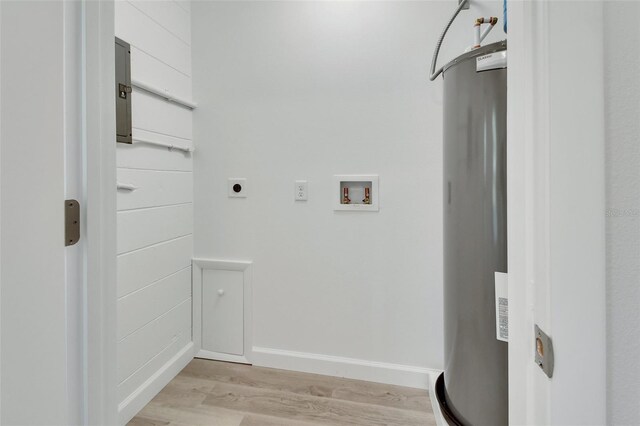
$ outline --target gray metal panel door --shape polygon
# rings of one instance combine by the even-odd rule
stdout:
[[[445,383],[447,402],[459,420],[471,425],[506,425],[508,421],[507,343],[496,340],[494,272],[507,272],[506,169],[506,68],[476,73],[476,57],[487,52],[480,48],[475,55],[466,55],[444,72],[444,221]]]
[[[116,114],[117,142],[132,144],[132,129],[131,106],[131,81],[130,58],[130,45],[122,40],[116,37],[115,46],[116,92]]]

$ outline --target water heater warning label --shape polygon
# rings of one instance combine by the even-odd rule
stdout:
[[[498,340],[508,342],[508,286],[507,273],[495,272],[495,299],[496,321],[496,336]]]
[[[500,51],[502,52],[497,52],[480,56],[476,58],[476,70],[477,72],[506,68],[507,66],[507,51]]]

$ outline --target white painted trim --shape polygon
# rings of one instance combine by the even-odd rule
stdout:
[[[507,132],[508,147],[507,154],[507,168],[508,264],[509,321],[510,340],[508,348],[509,408],[509,424],[534,424],[534,407],[532,377],[535,372],[531,363],[530,351],[534,348],[527,336],[533,329],[533,306],[530,301],[533,296],[532,287],[533,279],[532,232],[531,199],[532,195],[531,186],[534,178],[532,144],[534,137],[531,132],[541,130],[533,127],[533,97],[531,84],[534,78],[533,68],[535,51],[531,48],[536,36],[535,17],[532,10],[536,5],[530,2],[511,2],[508,7],[509,35],[509,60],[507,78],[508,91]]]
[[[604,268],[604,174],[603,47],[602,0],[579,2],[582,19],[571,19],[577,6],[563,2],[512,2],[509,7],[508,140],[508,162],[509,332],[509,424],[604,424],[606,420],[606,359]],[[553,378],[547,378],[533,362],[534,347],[533,324],[537,324],[554,339],[555,367]],[[589,334],[589,356],[584,355],[584,332]]]
[[[251,364],[253,357],[253,338],[252,277],[252,261],[243,260],[210,259],[200,258],[193,258],[192,264],[192,339],[194,343],[196,356],[202,358],[241,363]],[[236,271],[243,272],[243,288],[244,322],[243,326],[244,338],[244,356],[237,356],[204,350],[202,350],[202,274],[205,269]]]
[[[125,425],[147,404],[193,359],[194,349],[194,345],[191,341],[173,357],[161,368],[157,371],[137,389],[123,401],[118,405],[118,414],[119,424]]]
[[[85,157],[84,182],[86,209],[85,261],[86,265],[84,281],[84,328],[83,332],[84,356],[84,377],[85,423],[91,425],[112,425],[117,423],[117,360],[116,283],[116,208],[115,101],[113,93],[115,82],[114,25],[114,0],[95,1],[83,0],[83,50],[84,72],[82,81],[84,104],[83,152]]]
[[[1,332],[0,335],[0,381],[2,377],[2,363],[1,359],[2,349],[2,343]],[[2,394],[0,390],[0,421],[2,418]],[[2,22],[2,5],[0,2],[0,22]],[[1,304],[2,284],[0,280],[0,308]],[[2,102],[2,97],[0,92],[0,113],[2,110],[1,106]],[[0,71],[2,68],[1,64],[2,62],[2,55],[0,55]],[[2,199],[1,194],[1,190],[2,186],[0,181],[0,200]],[[1,324],[1,318],[2,316],[0,311],[0,330],[2,329]],[[2,267],[0,261],[0,277],[2,276],[1,271]],[[2,241],[1,236],[2,232],[0,228],[0,241]],[[2,211],[0,202],[0,212]],[[0,47],[1,45],[1,36],[0,38]],[[0,260],[2,257],[0,251]],[[0,218],[0,225],[2,222]],[[1,75],[0,77],[0,83],[1,81]],[[1,127],[1,121],[0,123],[0,129]],[[1,145],[1,139],[0,141],[0,147]],[[0,148],[0,152],[2,151]],[[0,115],[1,118],[1,112]]]
[[[202,346],[202,269],[199,262],[194,259],[192,262],[192,334],[191,339],[194,344],[194,352],[199,353]]]
[[[347,378],[424,389],[428,389],[430,375],[439,375],[442,371],[429,368],[388,363],[336,356],[301,352],[259,347],[253,347],[253,364],[258,366]]]
[[[194,258],[192,262],[202,269],[215,269],[220,270],[241,271],[245,271],[252,265],[252,261],[240,260],[220,260],[216,259]]]
[[[1,332],[0,334],[0,381],[2,376],[2,363],[1,359],[2,349],[2,343]],[[0,421],[2,418],[2,394],[0,389]],[[0,279],[0,308],[2,304],[1,302],[2,284]],[[2,4],[0,4],[0,22],[2,22]],[[0,113],[2,110],[1,106],[2,102],[2,97],[0,92]],[[0,55],[0,71],[2,68],[2,55]],[[0,241],[2,241],[2,236],[1,225],[0,228]],[[0,200],[2,199],[1,194],[1,190],[2,186],[0,180]],[[2,276],[1,271],[2,270],[1,261],[0,263],[0,277]],[[2,329],[1,324],[1,309],[0,312],[0,330]],[[0,203],[0,212],[2,211],[1,206],[1,200]],[[1,81],[1,70],[0,72],[0,83]],[[0,259],[2,258],[0,249]],[[0,38],[0,47],[1,45],[1,36]],[[1,119],[0,121],[0,129],[1,127]],[[0,219],[0,225],[2,222],[0,217]],[[1,159],[1,153],[0,155],[0,161]],[[0,152],[2,151],[0,148]],[[0,175],[1,177],[1,170]]]
[[[197,106],[197,104],[191,101],[172,95],[169,90],[159,88],[136,79],[132,79],[132,84],[133,86],[144,90],[154,94],[166,100],[191,109],[195,109]]]
[[[229,362],[247,364],[251,364],[248,359],[244,356],[233,355],[219,352],[215,352],[202,349],[196,353],[195,357],[198,358],[215,360]]]

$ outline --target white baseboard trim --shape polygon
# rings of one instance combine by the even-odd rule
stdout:
[[[160,369],[155,373],[118,406],[118,419],[120,425],[125,425],[150,401],[193,359],[194,353],[194,345],[191,341],[173,357]]]
[[[247,364],[251,364],[248,358],[244,356],[232,355],[218,352],[214,352],[201,349],[195,354],[195,358],[199,358],[213,360],[228,362],[237,363]]]
[[[424,389],[428,389],[431,374],[437,376],[440,372],[439,370],[421,367],[387,363],[350,358],[267,348],[253,346],[252,361],[254,365],[259,366],[289,370],[347,378]]]
[[[441,370],[436,370],[429,376],[429,392],[432,408],[436,422],[436,426],[449,426],[441,411],[440,405],[437,399],[436,394],[435,385],[437,380],[439,376],[442,372]]]

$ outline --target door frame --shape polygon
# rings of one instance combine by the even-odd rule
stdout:
[[[510,1],[508,125],[509,300],[510,306],[509,391],[510,424],[560,424],[571,418],[574,423],[606,423],[604,233],[604,113],[598,119],[579,123],[582,138],[570,137],[577,122],[574,116],[560,122],[550,114],[550,106],[569,105],[557,88],[549,63],[553,58],[555,74],[561,62],[570,69],[576,65],[570,60],[582,52],[563,57],[562,49],[579,37],[572,49],[589,50],[589,65],[581,70],[586,74],[569,82],[576,95],[572,102],[587,108],[595,116],[605,108],[602,89],[588,85],[602,77],[602,55],[603,29],[599,19],[571,18],[577,5],[532,1]],[[116,199],[114,72],[114,0],[83,0],[85,130],[84,134],[86,210],[85,343],[85,415],[87,424],[117,424],[116,337]],[[539,323],[554,339],[556,370],[552,379],[548,379],[533,362],[533,326]],[[580,2],[581,12],[596,16],[603,0]],[[589,330],[591,353],[585,356],[582,337]],[[575,195],[565,198],[560,196],[561,187],[573,189]],[[572,218],[576,223],[566,232],[556,232]],[[590,371],[589,380],[578,380],[577,371]],[[571,321],[562,313],[572,298]],[[580,203],[580,221],[573,217],[576,202]],[[587,154],[579,156],[564,155],[577,148]],[[570,166],[570,177],[557,173]]]
[[[552,2],[541,0],[509,2],[508,149],[509,341],[509,396],[510,424],[606,424],[606,362],[604,136],[604,105],[602,0],[575,2]],[[555,367],[552,378],[548,378],[534,362],[534,324],[538,324],[553,340]],[[580,10],[580,19],[575,19],[576,10]]]
[[[85,319],[84,347],[85,423],[91,425],[117,425],[117,323],[116,206],[116,149],[115,108],[114,89],[115,85],[114,14],[114,0],[83,0],[83,46],[84,74],[83,78],[84,118],[83,147],[85,168],[83,177],[85,194],[87,223],[85,241],[84,313]]]

